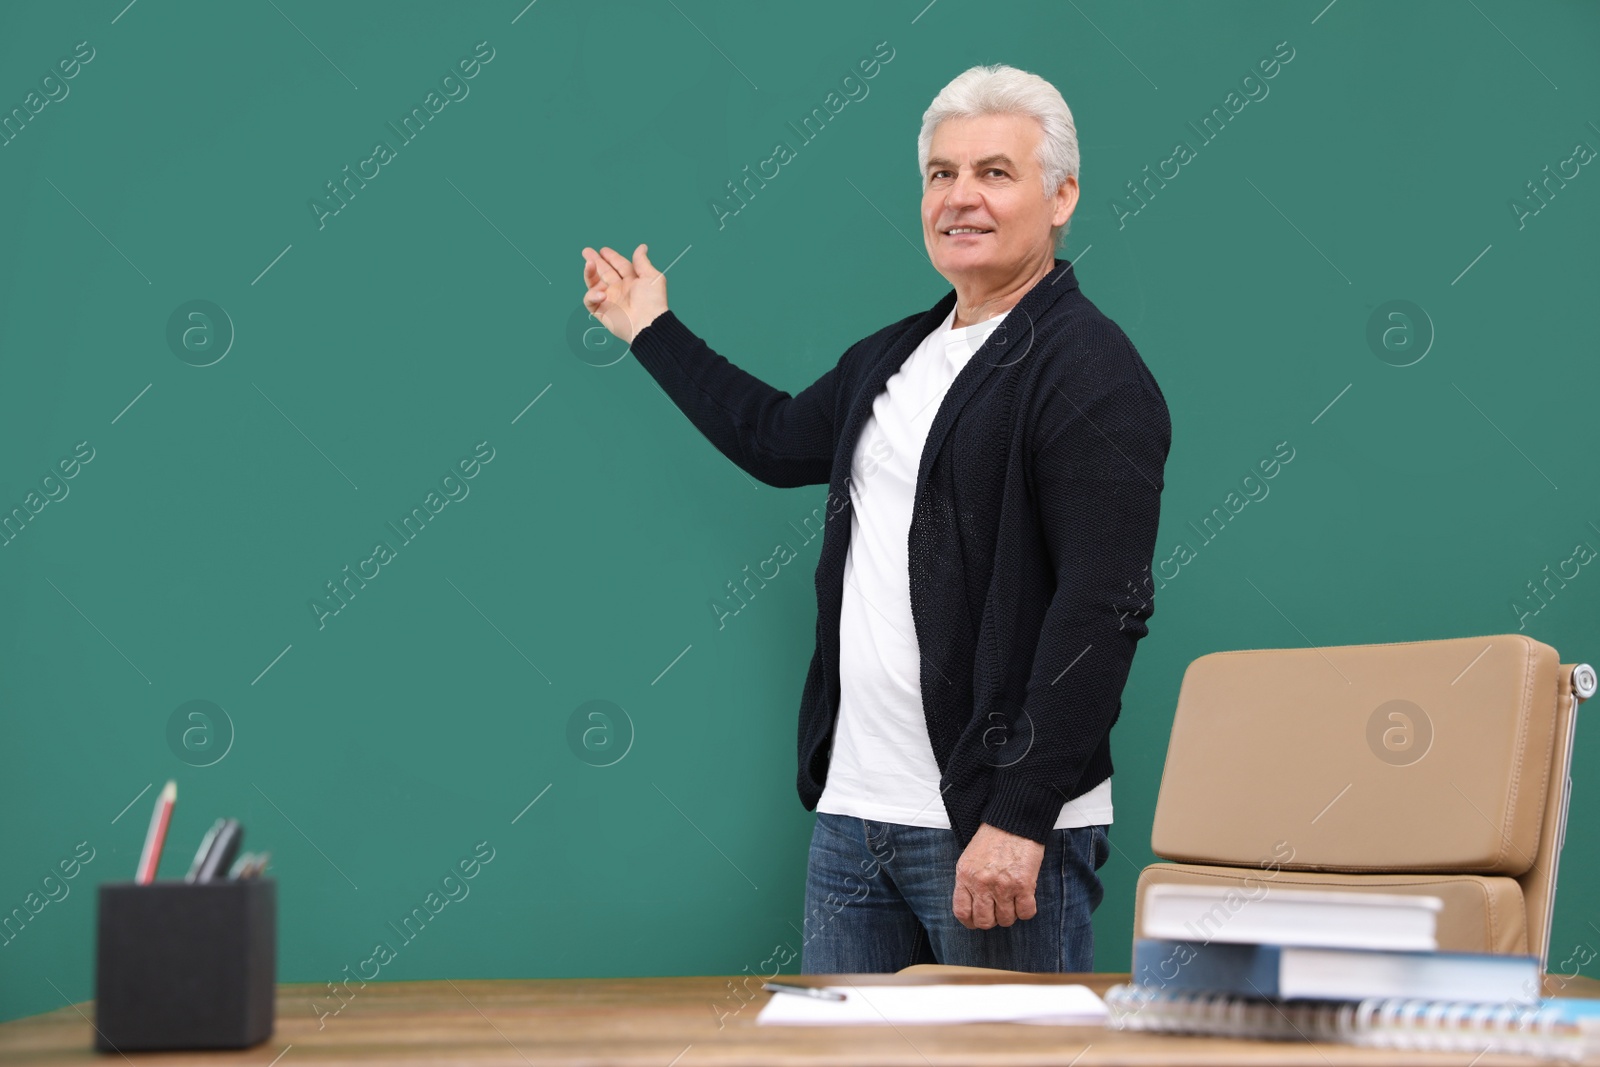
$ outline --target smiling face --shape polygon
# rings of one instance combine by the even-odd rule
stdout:
[[[1077,180],[1069,176],[1057,190],[1046,191],[1036,153],[1043,136],[1042,124],[1030,116],[1010,114],[945,119],[935,129],[931,141],[921,209],[925,244],[935,269],[961,291],[965,286],[981,289],[1030,272],[1042,262],[1054,262],[1051,228],[1069,220],[1078,197]]]

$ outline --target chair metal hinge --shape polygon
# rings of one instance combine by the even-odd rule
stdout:
[[[1600,684],[1597,680],[1597,675],[1594,667],[1586,663],[1581,663],[1574,666],[1571,675],[1571,684],[1578,701],[1582,702],[1594,696]]]

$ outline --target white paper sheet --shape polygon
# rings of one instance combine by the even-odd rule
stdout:
[[[978,1022],[1022,1022],[1064,1025],[1100,1025],[1106,1020],[1107,1008],[1103,1000],[1086,986],[1061,984],[938,984],[913,986],[849,985],[824,987],[845,994],[846,1001],[825,1000],[800,994],[774,993],[756,1019],[761,1025],[809,1025],[940,1024]]]

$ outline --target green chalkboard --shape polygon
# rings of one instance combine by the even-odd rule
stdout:
[[[1600,506],[1587,407],[1600,392],[1592,313],[1600,200],[1600,10],[1582,3],[993,3],[956,0],[755,5],[706,0],[436,4],[99,0],[9,7],[0,18],[0,355],[0,541],[0,916],[0,1016],[14,1018],[92,996],[95,884],[132,878],[154,795],[169,777],[180,789],[161,877],[180,877],[211,820],[235,815],[280,882],[279,979],[738,974],[797,944],[811,816],[795,796],[795,716],[814,637],[817,486],[783,490],[756,483],[713,449],[621,346],[586,328],[580,248],[648,242],[681,318],[735,363],[790,392],[812,383],[856,340],[946,294],[917,234],[916,130],[937,89],[973,63],[1006,62],[1051,79],[1075,111],[1082,148],[1081,198],[1066,247],[1085,293],[1129,334],[1165,391],[1175,425],[1156,563],[1163,580],[1114,733],[1116,816],[1096,930],[1100,969],[1122,969],[1176,692],[1186,664],[1209,651],[1528,632],[1574,661],[1600,658]],[[1582,721],[1550,967],[1575,972],[1595,956],[1600,847],[1591,831],[1600,733]],[[729,592],[781,542],[798,557],[742,602]],[[304,1006],[331,1027],[361,1004],[355,988]],[[779,141],[792,149],[754,194],[735,199],[728,186],[773,158]],[[1252,496],[1240,480],[1281,449],[1294,457]],[[802,124],[832,94],[847,101],[822,126]]]

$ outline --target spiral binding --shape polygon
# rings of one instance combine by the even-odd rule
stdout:
[[[1349,1041],[1353,1035],[1356,1004],[1321,1001],[1275,1001],[1242,997],[1218,993],[1169,993],[1156,989],[1124,984],[1109,988],[1104,998],[1109,1009],[1107,1026],[1114,1029],[1200,1034],[1286,1040]]]
[[[1112,1029],[1280,1040],[1332,1041],[1374,1048],[1433,1051],[1492,1052],[1535,1056],[1577,1063],[1600,1055],[1600,1043],[1592,1032],[1563,1023],[1559,1006],[1516,1005],[1399,998],[1370,998],[1358,1002],[1257,999],[1218,993],[1173,993],[1124,983],[1108,990],[1104,998],[1109,1009],[1106,1026]]]

